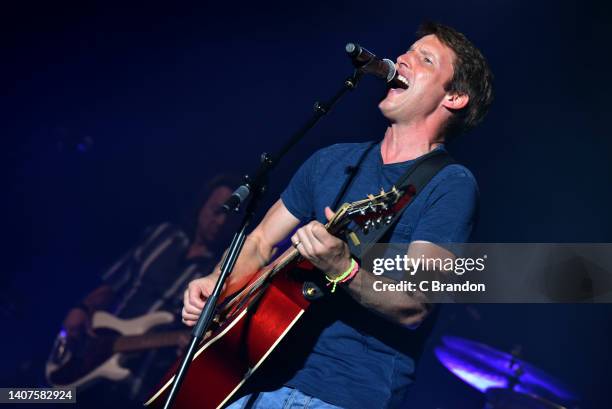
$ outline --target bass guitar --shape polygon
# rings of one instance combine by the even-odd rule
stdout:
[[[82,387],[94,381],[102,378],[117,381],[123,380],[131,376],[131,371],[121,365],[121,358],[127,353],[174,346],[184,345],[189,338],[190,330],[183,330],[160,332],[150,332],[154,327],[171,323],[175,319],[171,313],[164,311],[153,312],[133,319],[125,320],[103,311],[97,311],[92,316],[92,325],[93,335],[86,335],[84,339],[69,341],[64,330],[58,334],[45,368],[45,373],[47,381],[50,385],[58,387]]]

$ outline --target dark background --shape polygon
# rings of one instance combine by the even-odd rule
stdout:
[[[98,274],[135,241],[145,226],[165,220],[178,220],[206,179],[219,170],[244,172],[255,168],[260,151],[273,151],[308,118],[314,100],[331,97],[351,68],[343,50],[345,42],[357,41],[382,56],[396,57],[412,43],[419,22],[430,19],[446,23],[465,33],[487,56],[496,78],[496,100],[483,126],[450,144],[451,153],[473,171],[481,188],[481,216],[472,241],[489,242],[612,242],[611,139],[607,124],[610,72],[610,27],[607,8],[596,3],[563,1],[449,1],[423,2],[358,0],[351,2],[200,2],[194,5],[149,2],[116,9],[106,4],[30,3],[2,12],[1,98],[3,157],[3,235],[0,293],[4,353],[0,386],[40,386],[42,365],[65,311],[97,283]],[[585,408],[610,408],[612,308],[608,305],[483,305],[445,307],[431,345],[443,334],[461,335],[507,351],[520,344],[524,358],[571,385],[582,395]],[[281,164],[271,180],[265,208],[274,201],[300,163],[317,149],[332,143],[381,139],[386,125],[376,106],[385,86],[368,77]],[[475,408],[483,406],[482,396],[447,372],[427,350],[409,408]]]

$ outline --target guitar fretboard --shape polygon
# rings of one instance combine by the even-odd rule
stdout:
[[[176,331],[164,332],[133,336],[121,336],[114,342],[113,349],[116,352],[127,352],[148,349],[152,349],[179,345],[179,340],[183,337],[189,336],[190,330],[178,330]]]

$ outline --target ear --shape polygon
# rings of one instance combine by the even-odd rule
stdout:
[[[452,110],[458,110],[464,108],[468,104],[469,100],[469,95],[465,94],[451,93],[447,93],[444,97],[442,104],[445,107]]]

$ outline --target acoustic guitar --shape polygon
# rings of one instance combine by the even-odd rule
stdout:
[[[291,247],[269,265],[255,273],[245,288],[226,288],[224,294],[233,294],[218,302],[212,327],[203,338],[200,344],[174,403],[173,409],[211,409],[220,408],[230,400],[247,380],[252,376],[303,315],[311,302],[324,295],[323,287],[314,283],[312,278],[317,275],[312,264],[301,258],[297,250]],[[354,244],[359,245],[359,239],[355,233],[359,228],[364,234],[391,222],[393,216],[411,200],[414,192],[409,189],[405,194],[394,188],[386,194],[383,190],[379,195],[369,195],[366,199],[341,206],[333,218],[326,226],[327,230],[334,235],[352,240]],[[145,405],[151,408],[162,408],[180,363],[180,359],[164,378]]]

